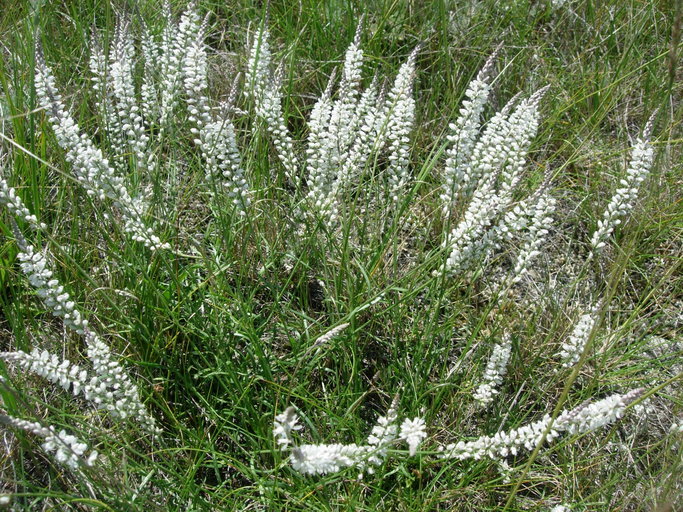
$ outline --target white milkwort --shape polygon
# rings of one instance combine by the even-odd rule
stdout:
[[[313,209],[332,227],[336,225],[339,215],[341,195],[360,174],[373,151],[381,150],[391,138],[389,181],[390,191],[396,186],[400,187],[398,174],[408,170],[398,165],[397,155],[403,155],[403,161],[407,165],[408,141],[401,138],[401,133],[407,137],[411,129],[410,108],[412,97],[407,89],[411,89],[414,76],[414,62],[412,56],[397,77],[390,100],[381,100],[378,96],[376,76],[368,88],[361,90],[360,83],[362,75],[363,53],[360,44],[362,21],[358,26],[354,40],[346,51],[339,90],[336,98],[332,98],[334,73],[330,78],[327,89],[312,110],[309,122],[309,132],[307,152],[307,164],[309,191],[307,196]]]
[[[115,100],[118,125],[127,142],[127,146],[134,157],[137,167],[144,170],[151,162],[151,157],[148,151],[149,138],[146,132],[140,108],[136,96],[134,81],[134,72],[135,58],[133,42],[129,32],[130,21],[122,16],[117,21],[115,34],[110,55],[109,76]]]
[[[195,142],[201,149],[202,157],[206,163],[205,173],[208,181],[214,184],[222,184],[224,190],[233,201],[236,208],[243,214],[250,202],[248,186],[243,168],[234,126],[229,115],[229,105],[223,103],[219,110],[220,115],[213,117],[208,98],[207,58],[204,41],[207,22],[206,17],[203,22],[195,11],[187,16],[187,29],[194,37],[182,63],[182,73],[190,120],[194,125],[190,130],[195,136]]]
[[[539,106],[541,100],[550,86],[545,86],[534,93],[530,98],[522,100],[509,117],[508,121],[510,130],[504,159],[501,171],[501,178],[500,193],[506,202],[510,201],[512,194],[520,179],[526,162],[526,158],[529,147],[538,130],[540,117]]]
[[[515,455],[524,449],[533,450],[543,439],[549,443],[556,439],[563,433],[574,434],[585,433],[606,425],[621,418],[627,406],[635,400],[643,393],[643,389],[636,389],[624,394],[616,394],[590,404],[584,404],[572,410],[565,410],[553,421],[550,415],[546,415],[540,420],[506,432],[499,432],[492,436],[485,436],[469,441],[459,441],[440,448],[442,458],[447,459],[453,458],[463,460],[472,458],[477,459],[488,457],[493,459]]]
[[[257,99],[270,84],[271,80],[271,74],[272,56],[270,48],[269,33],[265,20],[257,33],[249,49],[249,54],[247,66],[247,70],[245,74],[246,82],[245,87],[246,89],[245,94],[252,99]]]
[[[371,465],[379,465],[383,462],[387,455],[387,451],[397,438],[398,434],[397,416],[398,402],[398,395],[394,397],[386,415],[378,417],[376,424],[373,427],[370,434],[367,439],[367,444],[370,448],[364,461]],[[369,466],[368,473],[374,473],[372,466]]]
[[[264,22],[254,39],[250,48],[246,78],[245,95],[254,102],[256,115],[265,125],[271,140],[276,150],[278,157],[284,168],[285,174],[289,181],[296,186],[299,181],[298,171],[299,163],[294,151],[294,144],[286,125],[282,108],[282,94],[280,88],[281,77],[279,72],[272,76],[270,70],[272,57],[269,42],[269,32]]]
[[[482,256],[489,246],[489,239],[493,234],[490,229],[494,227],[496,218],[500,215],[505,206],[500,195],[496,191],[493,181],[489,180],[476,189],[462,219],[458,223],[446,236],[442,245],[450,250],[446,261],[440,270],[452,274],[456,274],[471,267],[478,257]]]
[[[139,241],[152,250],[165,249],[171,246],[162,242],[152,229],[146,226],[142,216],[146,206],[141,199],[131,197],[123,182],[122,178],[116,174],[109,162],[86,134],[82,133],[64,105],[55,85],[54,77],[43,56],[42,49],[38,45],[36,53],[36,70],[35,81],[36,91],[41,107],[45,110],[59,144],[66,151],[66,158],[72,167],[73,174],[89,195],[102,200],[108,198],[112,200],[123,216],[124,230],[130,234],[134,240]]]
[[[250,190],[246,179],[238,146],[235,130],[229,115],[229,109],[227,105],[221,105],[220,110],[222,115],[212,120],[203,127],[200,133],[199,143],[202,151],[202,156],[207,164],[206,168],[207,178],[212,181],[222,184],[223,188],[241,214],[245,214],[246,208],[250,203]]]
[[[487,254],[499,235],[497,226],[505,225],[505,213],[511,206],[513,192],[520,179],[529,145],[538,128],[538,104],[547,88],[543,88],[529,98],[522,101],[513,109],[516,98],[511,99],[506,106],[492,118],[480,138],[472,149],[470,160],[460,179],[462,193],[467,194],[473,191],[472,198],[462,218],[445,238],[443,245],[451,252],[440,271],[453,274],[468,269],[477,258]],[[450,210],[450,204],[443,206]],[[550,204],[546,199],[545,206]]]
[[[585,349],[596,321],[599,310],[602,302],[598,302],[590,311],[582,315],[577,322],[570,336],[562,345],[559,355],[562,361],[562,366],[565,368],[573,367],[580,359]]]
[[[140,105],[143,116],[148,124],[153,120],[158,119],[160,108],[159,91],[157,87],[159,71],[159,46],[152,36],[146,23],[141,20],[142,26],[143,24],[140,43],[144,69],[143,74],[142,83],[140,87]]]
[[[385,106],[385,116],[386,120],[385,135],[389,152],[389,164],[388,168],[389,192],[392,201],[398,201],[401,189],[406,185],[409,179],[409,165],[410,141],[409,136],[413,128],[415,117],[415,101],[413,97],[413,86],[415,78],[415,63],[419,47],[414,49],[404,64],[400,68],[393,85],[388,93]]]
[[[518,283],[531,266],[531,262],[541,253],[539,249],[545,240],[553,220],[552,215],[555,211],[556,201],[548,192],[544,185],[544,190],[538,196],[538,198],[529,209],[529,224],[523,237],[523,245],[519,252],[509,279],[510,284]]]
[[[455,205],[458,193],[469,164],[469,159],[478,136],[481,123],[481,115],[490,95],[491,86],[490,82],[492,77],[495,60],[501,47],[500,45],[488,59],[476,78],[470,82],[465,93],[467,99],[463,101],[457,120],[448,126],[451,132],[447,137],[450,145],[447,151],[447,158],[443,174],[443,181],[441,197],[444,215],[448,216]]]
[[[416,417],[412,419],[405,419],[401,425],[400,429],[399,438],[405,441],[409,447],[409,455],[411,456],[415,455],[418,447],[427,436],[426,429],[426,424],[423,418]]]
[[[495,181],[501,166],[507,156],[507,141],[510,136],[511,127],[508,121],[511,112],[518,98],[518,94],[507,102],[504,107],[491,118],[485,126],[481,134],[469,153],[469,159],[463,163],[463,172],[459,178],[460,182],[459,189],[460,193],[468,197],[482,185]]]
[[[67,360],[62,360],[57,356],[45,350],[41,351],[37,349],[34,349],[29,353],[21,351],[11,352],[0,352],[0,359],[40,376],[53,383],[60,385],[63,389],[67,391],[71,390],[74,396],[78,396],[86,386],[89,380],[89,376],[87,371]]]
[[[307,157],[306,162],[309,189],[307,197],[311,206],[325,218],[330,226],[336,222],[337,212],[336,200],[332,189],[336,170],[331,164],[331,152],[337,149],[335,140],[331,145],[329,134],[330,123],[333,104],[331,97],[334,78],[333,74],[324,93],[314,106],[311,112],[308,123],[309,132],[306,153]]]
[[[335,74],[330,77],[326,90],[312,109],[308,124],[309,132],[306,153],[306,166],[308,177],[309,190],[307,196],[309,203],[331,228],[336,224],[339,213],[339,194],[348,185],[362,158],[359,136],[363,133],[361,125],[366,123],[365,116],[369,114],[368,101],[370,96],[360,93],[360,82],[362,74],[363,52],[360,46],[362,22],[358,26],[354,40],[346,51],[343,70],[337,98],[333,100],[332,96]],[[375,121],[371,122],[374,128]]]
[[[114,359],[108,346],[96,333],[88,329],[84,332],[84,337],[87,347],[87,353],[96,374],[84,389],[85,398],[93,402],[101,409],[107,410],[112,416],[122,419],[129,419],[138,423],[147,431],[153,434],[160,434],[161,430],[140,399],[138,388],[120,364]]]
[[[275,416],[274,422],[273,435],[277,443],[281,448],[283,450],[287,448],[292,441],[292,431],[301,430],[302,426],[298,424],[298,417],[295,410],[291,405],[282,413]]]
[[[374,473],[374,466],[380,465],[385,459],[389,448],[398,441],[402,440],[409,444],[410,455],[413,455],[422,441],[426,436],[424,419],[418,418],[404,421],[399,434],[397,422],[397,399],[394,400],[386,415],[379,417],[367,440],[367,444],[362,445],[352,444],[310,444],[296,445],[291,448],[290,463],[295,470],[303,474],[314,475],[336,472],[348,467],[356,467],[362,472]],[[278,444],[284,448],[292,443],[291,432],[299,429],[298,418],[292,407],[277,416],[274,423],[274,435]]]
[[[341,185],[348,184],[361,173],[373,151],[379,149],[381,143],[382,117],[378,102],[378,95],[377,76],[372,82],[360,95],[353,118],[356,122],[356,127],[355,135],[348,150],[341,160],[341,167],[338,180]]]
[[[53,315],[62,318],[65,326],[83,336],[95,375],[86,381],[86,377],[80,369],[75,370],[68,361],[61,361],[43,352],[21,353],[4,353],[2,357],[8,360],[15,360],[23,367],[67,388],[71,385],[75,395],[81,390],[87,400],[92,401],[100,408],[108,410],[112,415],[123,419],[130,418],[138,422],[147,430],[154,433],[159,433],[154,421],[140,400],[137,388],[123,368],[114,358],[108,346],[98,335],[88,328],[88,322],[83,317],[68,293],[54,276],[46,255],[29,244],[15,227],[15,237],[20,250],[18,257],[21,262],[21,267],[39,296]]]
[[[357,26],[356,33],[353,41],[346,51],[339,91],[339,95],[332,110],[330,128],[330,140],[336,140],[340,161],[344,159],[348,153],[349,146],[356,134],[358,119],[356,110],[359,100],[363,61],[363,51],[360,45],[363,22],[362,17]]]
[[[474,393],[474,397],[481,405],[485,406],[492,402],[494,398],[499,392],[497,388],[502,382],[507,370],[507,365],[511,354],[512,340],[510,335],[505,333],[501,342],[495,345],[487,363],[481,383]]]
[[[619,186],[612,197],[602,217],[598,222],[596,230],[591,237],[592,257],[603,249],[614,230],[622,221],[622,217],[626,216],[634,208],[640,186],[648,175],[653,162],[654,152],[650,139],[656,111],[651,117],[645,127],[642,136],[638,138],[632,149],[630,161],[624,178],[620,179]]]
[[[98,454],[95,450],[88,453],[88,445],[64,430],[57,432],[54,426],[45,427],[38,422],[34,422],[18,418],[3,414],[0,414],[0,423],[19,429],[37,436],[43,438],[44,441],[41,446],[45,452],[50,453],[58,463],[75,470],[83,465],[88,466],[92,466],[97,459]]]
[[[513,241],[516,237],[522,245],[516,259],[512,270],[499,285],[500,293],[506,294],[512,285],[519,282],[530,266],[532,260],[540,254],[539,249],[545,239],[553,220],[551,216],[555,208],[556,201],[549,193],[549,186],[550,180],[547,176],[545,182],[528,198],[522,200],[507,209],[496,225],[486,232],[474,247],[484,258],[488,257],[494,249],[501,249],[503,243]]]
[[[0,159],[0,205],[6,207],[10,212],[14,216],[21,219],[29,224],[33,229],[37,230],[46,228],[45,223],[39,223],[36,215],[32,214],[14,188],[9,185],[3,175],[3,163]]]
[[[191,2],[187,9],[181,16],[179,23],[175,24],[172,18],[170,4],[165,2],[163,12],[165,20],[165,25],[159,46],[161,55],[159,65],[160,82],[159,103],[159,122],[162,130],[167,129],[173,113],[177,104],[183,81],[183,64],[197,37],[196,31],[198,26],[197,22],[198,14],[195,6],[195,2]]]
[[[369,447],[365,447],[354,444],[342,445],[344,444],[322,444],[316,445],[306,444],[298,446],[292,448],[292,452],[290,458],[291,465],[298,472],[309,475],[316,475],[337,472],[348,467],[353,467],[362,466],[364,460],[370,453]]]
[[[70,298],[69,294],[54,276],[49,267],[47,258],[43,252],[37,250],[24,239],[16,229],[15,234],[20,251],[17,256],[20,262],[20,266],[23,272],[27,277],[32,286],[36,289],[36,293],[54,316],[62,318],[64,325],[82,335],[87,325],[87,320],[83,319],[74,302]]]
[[[207,95],[208,90],[207,57],[204,40],[207,24],[206,18],[202,22],[197,12],[192,12],[188,18],[188,22],[191,26],[187,29],[194,36],[182,61],[182,73],[186,99],[190,122],[194,125],[190,130],[193,134],[201,133],[202,129],[211,121],[209,102]]]
[[[107,139],[115,156],[126,154],[127,138],[123,132],[119,117],[116,111],[111,84],[109,64],[106,53],[96,31],[92,30],[90,46],[89,66],[91,73],[91,80],[95,94],[95,104],[104,126]]]

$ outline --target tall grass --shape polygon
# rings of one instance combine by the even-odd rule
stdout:
[[[305,0],[269,4],[201,2],[192,11],[186,5],[23,2],[9,5],[0,23],[4,54],[0,64],[4,195],[0,229],[0,352],[34,354],[38,365],[16,355],[0,365],[3,428],[0,491],[16,510],[549,510],[562,504],[573,510],[665,510],[680,501],[681,392],[681,194],[680,17],[672,4],[645,2],[545,2],[321,3]],[[66,112],[108,161],[87,185],[59,131],[40,91],[40,45]],[[525,129],[492,177],[460,167],[466,141],[481,141],[507,102]],[[370,143],[363,162],[348,173],[346,120],[363,95]],[[516,431],[537,425],[526,449],[478,453],[468,443]],[[458,119],[478,77],[491,89],[468,139]],[[51,274],[38,287],[27,244],[43,253]],[[655,155],[646,177],[632,162],[640,144]],[[365,62],[352,74],[347,50],[354,38]],[[585,402],[610,405],[605,422]],[[320,452],[349,458],[320,467]],[[649,140],[642,132],[654,111],[658,111]],[[68,375],[59,366],[66,359],[80,366]],[[173,46],[168,27],[179,27],[178,45]],[[89,323],[72,325],[74,308]]]

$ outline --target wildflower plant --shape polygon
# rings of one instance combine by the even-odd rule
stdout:
[[[486,506],[468,501],[462,510],[496,509],[531,496],[547,505],[563,500],[584,462],[587,446],[603,448],[629,428],[628,410],[659,393],[669,412],[680,402],[675,376],[641,371],[669,361],[670,353],[648,361],[627,336],[658,328],[637,319],[659,287],[639,302],[624,299],[626,262],[611,263],[613,235],[632,212],[655,161],[653,116],[631,150],[626,173],[597,221],[566,225],[579,208],[563,187],[574,163],[551,159],[545,117],[559,92],[542,80],[509,86],[515,61],[506,45],[492,38],[468,78],[459,106],[450,105],[429,122],[423,70],[435,57],[431,38],[404,43],[398,56],[382,59],[377,45],[384,26],[370,13],[359,17],[333,62],[297,58],[297,48],[286,48],[286,62],[272,12],[241,36],[217,37],[221,14],[205,13],[194,1],[177,17],[168,1],[154,18],[145,16],[146,7],[117,13],[110,36],[105,28],[90,29],[84,97],[63,86],[50,45],[35,44],[35,111],[27,108],[47,143],[42,153],[16,142],[0,163],[0,204],[9,247],[0,282],[9,284],[1,303],[7,320],[0,322],[0,423],[15,433],[24,432],[72,476],[48,485],[127,509],[286,507],[308,503],[314,485],[328,505],[345,491],[345,478],[364,478],[348,507],[397,508],[403,492],[419,490],[420,504],[432,500],[453,508],[470,484],[479,496],[490,493]],[[21,170],[28,162],[69,178],[89,199],[58,202],[59,191],[31,201],[38,190]],[[644,460],[668,443],[648,438]],[[504,484],[492,479],[488,467],[505,467]],[[672,420],[661,435],[676,436],[681,422]],[[304,78],[318,89],[298,93]],[[7,129],[2,140],[24,139]],[[675,474],[662,461],[658,475]],[[534,488],[518,494],[520,487],[533,480]],[[597,475],[594,496],[604,495]],[[213,72],[230,59],[230,71]],[[380,501],[363,501],[377,492]]]

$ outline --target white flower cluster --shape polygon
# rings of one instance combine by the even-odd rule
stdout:
[[[361,466],[364,460],[370,453],[369,447],[364,447],[353,444],[346,445],[340,444],[324,444],[314,445],[306,444],[298,446],[292,448],[292,453],[290,459],[292,467],[297,471],[303,474],[312,475],[324,474],[336,472],[348,467]]]
[[[471,441],[460,441],[440,448],[442,458],[447,459],[454,458],[461,460],[472,458],[477,459],[487,456],[493,459],[510,455],[516,455],[521,449],[532,450],[543,440],[549,443],[556,439],[563,433],[576,434],[585,433],[610,423],[621,417],[627,406],[642,394],[643,389],[637,389],[622,395],[616,394],[592,404],[584,404],[572,410],[565,410],[553,421],[550,415],[546,415],[540,420],[506,432],[499,432],[492,436],[484,436]]]
[[[140,400],[137,388],[120,364],[114,359],[108,346],[99,336],[89,329],[87,320],[83,319],[81,314],[70,297],[48,267],[48,260],[42,252],[38,251],[24,239],[16,228],[15,235],[20,251],[18,255],[23,271],[36,291],[53,315],[62,318],[65,326],[83,336],[86,343],[88,356],[93,365],[95,375],[86,382],[87,374],[77,366],[71,366],[69,360],[61,361],[55,356],[50,356],[47,352],[35,350],[30,354],[19,352],[0,353],[0,358],[14,361],[27,370],[32,371],[67,389],[71,386],[75,395],[82,391],[86,399],[92,401],[100,408],[108,410],[114,417],[135,419],[149,432],[158,432],[154,419],[149,414]]]
[[[282,106],[282,98],[279,73],[271,77],[270,69],[272,57],[269,42],[269,32],[264,23],[255,37],[250,49],[247,69],[245,94],[254,102],[256,114],[264,123],[285,171],[286,176],[290,182],[296,186],[299,182],[298,171],[299,163],[294,151],[293,141],[286,126]]]
[[[93,30],[90,46],[89,68],[91,73],[91,80],[95,94],[95,103],[106,129],[106,136],[112,151],[115,156],[115,162],[121,163],[121,159],[126,152],[127,142],[114,106],[114,101],[110,78],[109,67],[106,54],[98,37],[97,32]]]
[[[152,36],[146,23],[140,19],[142,26],[140,41],[140,46],[143,59],[143,76],[140,88],[140,109],[145,119],[150,120],[159,118],[160,107],[159,92],[156,86],[159,66],[159,46]]]
[[[594,403],[585,403],[573,410],[564,413],[559,416],[556,421],[556,429],[572,434],[579,434],[589,432],[607,425],[622,417],[626,407],[631,403],[640,397],[643,393],[644,389],[638,388],[621,395],[617,394],[613,395]]]
[[[387,451],[397,438],[397,418],[398,396],[396,396],[392,402],[385,416],[379,416],[376,423],[373,427],[367,439],[367,444],[370,448],[364,456],[365,458],[364,462],[371,465],[379,465],[383,462],[387,455]],[[372,466],[369,466],[367,472],[374,473]]]
[[[222,179],[224,188],[242,214],[250,202],[248,185],[245,178],[233,123],[230,119],[228,105],[222,105],[220,110],[222,115],[215,120],[211,114],[208,97],[207,57],[204,42],[207,21],[201,22],[198,13],[194,10],[185,14],[186,31],[194,36],[183,61],[182,70],[190,120],[195,126],[191,130],[196,137],[195,142],[201,149],[203,158],[206,162],[206,176],[209,181],[214,183]]]
[[[573,367],[579,360],[584,351],[596,321],[596,317],[599,309],[599,304],[592,308],[591,311],[581,316],[575,326],[568,340],[563,343],[559,355],[562,360],[562,366],[565,368]]]
[[[164,5],[163,13],[165,24],[158,50],[159,56],[159,64],[158,68],[160,79],[158,98],[159,98],[159,122],[163,131],[167,129],[173,113],[178,102],[179,92],[183,84],[183,65],[188,54],[196,41],[197,14],[194,1],[182,15],[178,24],[173,23],[170,4],[167,0]]]
[[[449,216],[456,203],[457,196],[467,171],[467,165],[479,132],[481,123],[481,115],[490,95],[490,81],[495,59],[500,49],[500,46],[489,58],[475,79],[471,81],[465,92],[466,100],[464,100],[460,109],[458,119],[449,126],[451,133],[447,138],[451,145],[447,150],[447,158],[443,174],[443,190],[440,197],[443,204],[443,212],[445,216]]]
[[[188,10],[186,15],[188,30],[192,35],[189,46],[182,62],[182,74],[190,122],[197,126],[190,129],[193,134],[199,134],[203,127],[211,121],[210,109],[207,95],[208,87],[208,76],[207,55],[204,42],[206,28],[206,19],[202,22],[196,9]]]
[[[82,335],[88,321],[83,319],[80,312],[75,308],[75,304],[58,280],[53,278],[53,273],[48,267],[47,259],[43,253],[35,250],[33,246],[29,245],[17,231],[17,240],[20,250],[17,256],[20,262],[21,268],[38,295],[54,316],[63,318],[64,325]]]
[[[389,181],[389,193],[393,201],[398,201],[400,191],[407,182],[409,175],[409,136],[413,128],[415,117],[415,101],[413,97],[413,85],[415,77],[415,62],[419,47],[412,52],[407,60],[400,68],[393,85],[388,94],[384,115],[386,119],[386,137],[389,153],[388,177]]]
[[[4,360],[42,377],[51,382],[59,385],[66,391],[72,390],[75,397],[82,391],[89,379],[88,372],[77,365],[72,365],[70,361],[66,360],[62,360],[57,356],[45,350],[41,351],[37,349],[33,349],[30,354],[22,351],[10,352],[0,352],[0,359]]]
[[[492,402],[495,395],[499,394],[498,386],[502,383],[504,375],[507,371],[507,366],[511,353],[512,341],[510,335],[506,333],[501,343],[495,345],[488,361],[482,378],[482,382],[474,393],[474,397],[483,407]]]
[[[338,148],[334,141],[330,145],[330,122],[332,111],[331,91],[333,83],[332,76],[325,92],[312,109],[308,123],[309,131],[307,152],[308,191],[307,196],[314,209],[324,217],[329,225],[333,225],[336,221],[338,215],[336,201],[332,190],[335,185],[335,172],[329,167],[332,160],[330,152]]]
[[[151,162],[151,157],[148,153],[149,138],[145,130],[144,123],[135,93],[134,78],[134,51],[133,42],[129,33],[129,20],[121,16],[117,22],[116,30],[111,52],[112,58],[109,67],[109,81],[112,87],[119,127],[128,144],[128,147],[135,158],[136,164],[140,170],[146,169]]]
[[[550,509],[550,512],[571,512],[571,508],[567,505],[559,504]]]
[[[338,220],[340,195],[354,180],[365,166],[372,152],[382,146],[386,138],[386,113],[389,109],[377,107],[378,95],[375,81],[361,93],[360,82],[362,73],[363,53],[360,44],[361,24],[359,24],[354,40],[347,50],[337,99],[332,100],[332,91],[334,83],[334,73],[330,78],[328,87],[312,110],[308,124],[307,168],[309,189],[307,197],[314,211],[318,212],[329,226],[334,226]]]
[[[294,407],[290,406],[282,413],[275,417],[273,433],[275,440],[282,450],[286,449],[292,441],[291,435],[292,431],[300,430],[302,426],[298,424],[298,417],[295,411]]]
[[[517,108],[512,113],[508,119],[508,123],[510,127],[509,137],[507,141],[508,146],[505,154],[501,171],[501,180],[500,193],[508,203],[519,181],[523,172],[529,147],[538,130],[539,122],[539,108],[540,102],[550,86],[545,86],[537,91],[528,99],[522,100]]]
[[[353,117],[353,124],[349,122],[349,126],[353,126],[355,130],[355,137],[350,143],[349,149],[341,155],[341,169],[338,180],[342,184],[348,184],[362,171],[374,150],[379,150],[384,143],[384,118],[378,106],[380,99],[378,95],[377,80],[375,76],[369,87],[362,92]]]
[[[95,450],[87,454],[88,445],[74,436],[69,434],[64,430],[57,432],[53,426],[44,427],[39,423],[25,420],[6,415],[0,414],[0,422],[12,427],[34,434],[44,439],[42,447],[47,453],[52,453],[57,462],[72,469],[78,469],[81,465],[92,466],[97,459],[98,454]]]
[[[591,237],[591,244],[592,248],[591,257],[603,249],[607,243],[608,239],[616,227],[622,222],[621,218],[628,214],[634,207],[637,199],[639,187],[648,175],[653,162],[654,150],[649,140],[654,120],[654,113],[646,126],[642,137],[638,138],[632,150],[630,162],[625,177],[620,180],[620,187],[616,190],[603,214],[603,218],[598,221],[596,230]]]
[[[244,215],[246,207],[250,204],[250,193],[243,169],[234,127],[228,116],[228,107],[224,106],[220,109],[225,113],[221,117],[206,124],[201,131],[199,140],[202,151],[202,155],[207,164],[207,177],[212,180],[222,179],[222,185],[228,196],[232,198],[233,203]]]
[[[465,196],[470,196],[480,184],[486,185],[496,177],[507,156],[507,146],[506,141],[511,129],[508,119],[519,95],[516,95],[507,102],[504,107],[491,118],[484,128],[479,138],[473,147],[469,155],[469,160],[463,161],[463,171],[460,181],[460,189]]]
[[[486,250],[486,234],[496,217],[502,209],[501,199],[495,192],[494,188],[489,184],[475,190],[472,200],[462,219],[452,231],[446,235],[443,246],[450,249],[449,255],[441,270],[443,272],[456,273],[469,267],[474,260]]]
[[[451,251],[440,271],[454,273],[468,269],[478,258],[486,255],[497,242],[498,238],[508,230],[519,230],[524,227],[511,222],[522,216],[505,217],[511,208],[513,192],[521,177],[529,145],[538,128],[538,106],[545,88],[519,103],[513,111],[515,97],[492,118],[472,150],[468,161],[460,165],[462,171],[458,171],[459,190],[466,195],[473,191],[473,196],[462,218],[445,238],[443,246]],[[535,256],[533,239],[543,231],[538,222],[545,223],[546,216],[540,216],[537,222],[525,225],[535,227],[536,233],[530,233],[528,252],[521,253],[519,272],[524,270],[525,261]],[[534,203],[545,211],[553,205],[549,199]],[[452,201],[455,197],[446,194],[445,199]],[[449,202],[444,207],[449,211],[453,208]],[[446,188],[452,188],[447,176]]]
[[[45,224],[39,223],[37,217],[28,210],[21,198],[16,192],[16,190],[8,184],[6,180],[2,175],[2,170],[0,167],[0,204],[6,207],[10,212],[12,214],[30,224],[33,229],[37,230],[46,228]]]
[[[332,91],[334,83],[334,73],[330,78],[327,88],[312,110],[308,124],[309,131],[306,163],[309,189],[307,197],[314,210],[319,213],[329,226],[334,226],[338,218],[338,195],[355,175],[358,166],[364,164],[364,155],[368,155],[372,148],[360,146],[369,144],[368,139],[360,140],[365,136],[375,136],[377,132],[376,122],[374,118],[364,132],[360,125],[366,116],[375,116],[377,111],[373,100],[369,103],[371,96],[376,93],[373,87],[359,99],[362,70],[363,54],[360,44],[361,24],[359,24],[354,40],[347,50],[337,99],[332,100]]]
[[[412,94],[415,71],[416,49],[401,67],[385,99],[379,99],[375,80],[364,92],[360,88],[362,74],[363,52],[360,46],[361,24],[354,40],[347,50],[338,93],[334,99],[332,92],[334,77],[330,78],[328,87],[312,109],[308,124],[309,131],[305,162],[308,190],[307,195],[308,203],[330,227],[338,222],[340,195],[364,167],[372,152],[386,148],[389,162],[387,172],[388,194],[396,201],[401,188],[407,183],[409,174],[409,136],[414,124],[415,104]],[[255,102],[257,116],[264,121],[290,180],[296,185],[297,160],[293,152],[293,142],[284,124],[278,80],[270,75],[271,57],[267,27],[259,30],[250,51],[245,94]]]
[[[96,375],[90,377],[86,370],[45,350],[34,349],[30,354],[22,351],[10,352],[0,352],[0,359],[4,360],[42,377],[51,382],[59,385],[68,392],[70,388],[75,397],[81,392],[87,400],[95,404],[98,408],[107,410],[115,417],[123,419],[129,418],[136,419],[147,431],[158,433],[155,423],[139,400],[137,389],[123,369],[112,357],[108,346],[94,333],[87,331],[85,337],[88,347],[88,355],[92,363]]]
[[[169,245],[161,242],[152,229],[147,227],[142,219],[143,205],[141,200],[132,198],[125,187],[122,180],[114,171],[100,149],[96,147],[87,135],[80,133],[79,127],[68,113],[56,88],[54,77],[43,56],[41,48],[38,46],[36,53],[36,70],[35,81],[36,91],[41,105],[46,111],[59,145],[66,151],[66,158],[72,166],[73,173],[89,195],[102,200],[108,198],[112,200],[124,218],[124,230],[130,234],[134,240],[141,242],[152,250],[169,248]]]
[[[409,446],[410,456],[414,455],[418,447],[426,436],[424,420],[420,418],[406,419],[401,426],[401,430],[398,434],[396,407],[397,401],[395,398],[386,416],[379,417],[368,438],[366,445],[348,444],[305,444],[291,447],[290,463],[295,470],[301,473],[311,475],[331,473],[349,467],[358,467],[363,472],[374,473],[373,467],[381,464],[387,456],[388,448],[398,440],[404,440]],[[275,418],[273,433],[277,443],[284,449],[292,443],[291,432],[301,427],[297,424],[298,418],[292,406]]]
[[[415,455],[418,447],[427,436],[425,420],[421,418],[417,417],[413,419],[405,419],[401,425],[399,436],[399,438],[405,441],[409,447],[409,455],[411,456]]]
[[[85,398],[96,404],[99,408],[107,410],[113,416],[122,419],[131,419],[137,422],[147,431],[154,434],[162,433],[154,420],[140,400],[138,389],[120,364],[114,359],[108,346],[97,334],[88,329],[83,333],[87,346],[87,353],[96,375],[84,389]]]
[[[555,210],[556,200],[546,192],[539,195],[539,199],[529,208],[528,217],[530,217],[530,221],[525,233],[524,239],[524,243],[516,259],[509,283],[514,284],[519,282],[528,270],[534,258],[541,254],[539,248],[543,243],[550,227],[553,221],[552,215]]]

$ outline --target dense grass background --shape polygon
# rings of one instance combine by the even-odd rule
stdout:
[[[88,43],[93,27],[110,38],[117,11],[137,13],[158,31],[160,2],[16,2],[5,5],[1,23],[2,147],[11,153],[6,172],[29,206],[51,228],[36,240],[49,246],[62,281],[136,376],[149,407],[165,432],[153,443],[131,425],[128,430],[39,380],[1,369],[20,393],[0,389],[6,411],[17,416],[45,418],[86,438],[106,456],[107,464],[87,471],[89,482],[53,467],[28,435],[3,433],[0,491],[13,493],[17,510],[545,510],[560,502],[574,504],[577,510],[673,510],[680,499],[681,439],[665,433],[674,416],[681,417],[680,381],[660,386],[680,376],[683,236],[681,122],[680,5],[663,1],[570,1],[557,10],[544,1],[362,2],[270,2],[268,26],[285,71],[284,106],[290,128],[298,140],[306,136],[305,119],[352,38],[361,12],[367,76],[391,77],[417,44],[423,44],[417,62],[418,127],[412,136],[414,184],[392,216],[373,204],[357,203],[355,221],[343,224],[341,235],[313,225],[301,229],[290,220],[297,200],[283,183],[271,183],[271,166],[278,165],[266,136],[251,136],[252,115],[236,118],[249,180],[256,192],[253,210],[243,219],[202,191],[203,170],[184,116],[158,145],[159,168],[150,176],[130,175],[131,184],[152,187],[156,214],[176,252],[152,253],[128,240],[103,204],[91,201],[73,179],[43,113],[38,111],[33,85],[33,47],[39,37],[74,118],[104,146],[107,136],[98,124],[88,77]],[[549,83],[541,129],[531,149],[527,187],[533,188],[549,170],[561,206],[547,251],[512,300],[499,304],[487,291],[488,274],[446,280],[431,273],[444,258],[437,186],[448,123],[455,118],[466,86],[498,43],[503,42],[493,107],[498,108],[517,92],[530,93]],[[519,426],[552,410],[561,396],[568,407],[639,386],[647,387],[650,401],[616,426],[509,459],[509,476],[492,460],[442,463],[426,455],[392,463],[359,481],[355,471],[308,479],[292,471],[272,443],[272,418],[291,403],[300,408],[305,438],[320,442],[361,442],[398,392],[401,416],[425,416],[429,427],[428,453],[439,444]],[[4,212],[0,219],[0,351],[41,346],[79,361],[83,347],[38,305],[15,260],[16,248]],[[607,257],[585,265],[589,236],[624,171],[630,144],[654,109],[659,109],[655,131],[656,162],[634,215],[618,231]],[[226,94],[246,60],[247,38],[266,14],[264,3],[199,1],[200,11],[211,13],[209,40],[213,98]],[[599,294],[610,298],[590,353],[567,396],[563,396],[571,371],[561,371],[555,354],[583,308]],[[491,346],[505,328],[513,330],[514,352],[500,398],[484,413],[471,400]],[[351,326],[322,350],[310,350],[317,337],[345,321]],[[357,228],[359,243],[350,244],[344,232]],[[172,2],[175,14],[186,6]],[[505,268],[506,253],[496,260]]]

